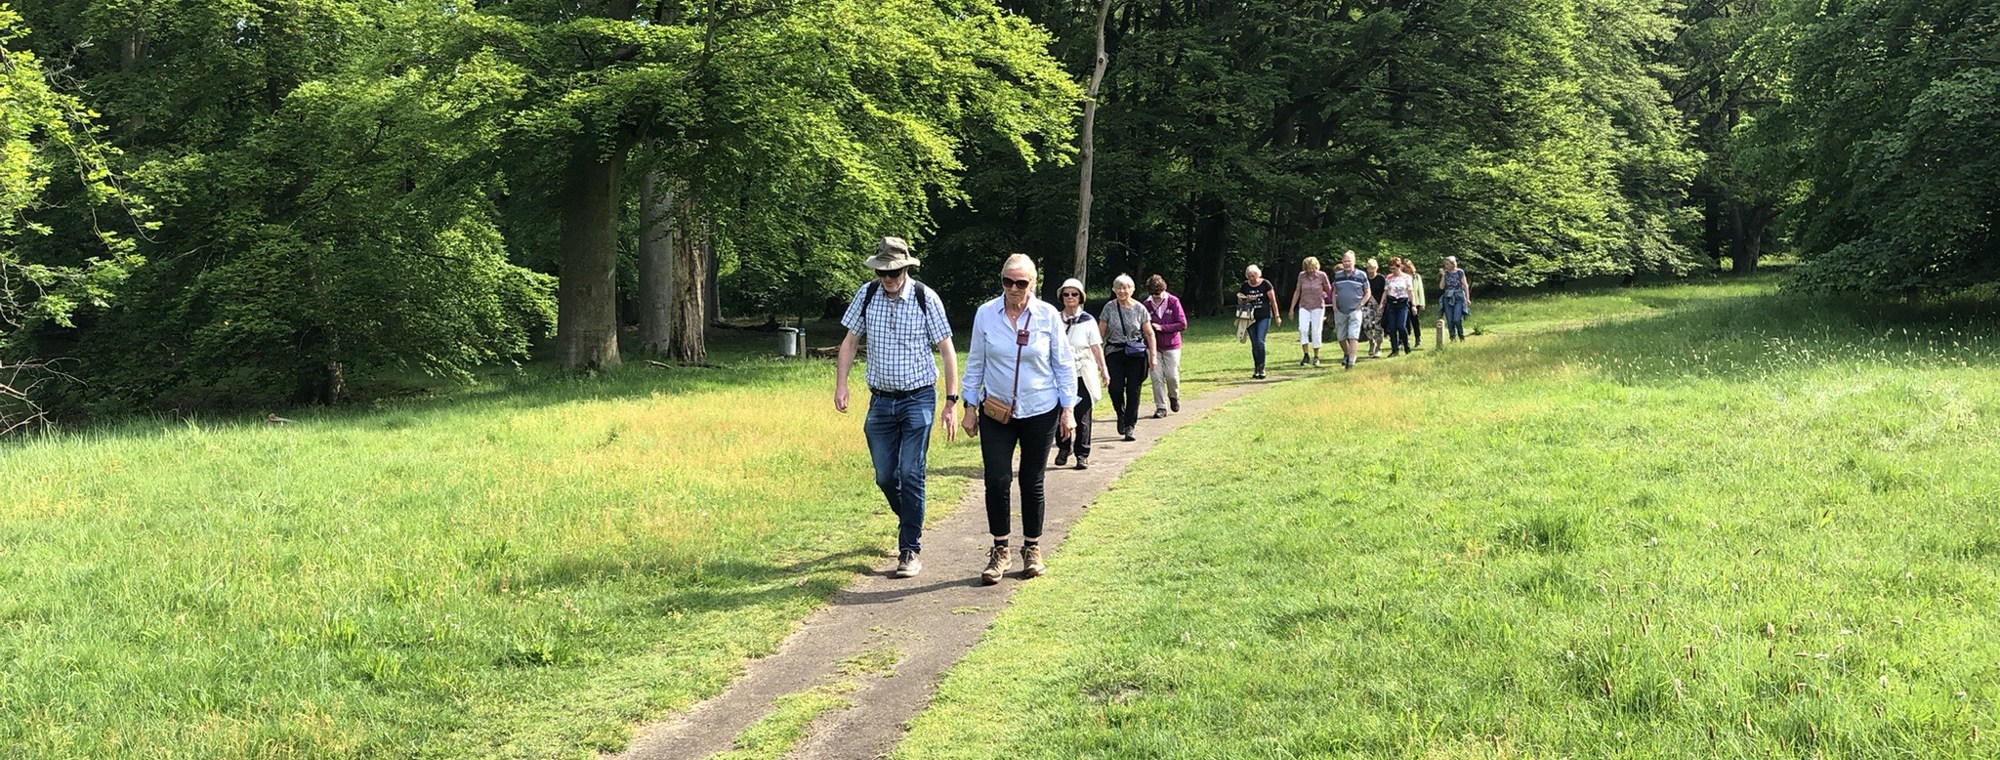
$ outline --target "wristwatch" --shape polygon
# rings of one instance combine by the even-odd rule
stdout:
[[[947,394],[946,399],[947,403],[956,403],[960,401],[960,396],[956,394]]]

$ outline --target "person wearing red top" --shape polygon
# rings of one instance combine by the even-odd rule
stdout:
[[[1187,316],[1178,297],[1168,293],[1165,280],[1156,273],[1147,280],[1150,297],[1144,302],[1151,315],[1158,348],[1158,369],[1153,379],[1153,395],[1156,407],[1155,418],[1164,418],[1170,410],[1177,413],[1180,409],[1178,391],[1180,384],[1179,364],[1181,353],[1182,333],[1188,325]]]

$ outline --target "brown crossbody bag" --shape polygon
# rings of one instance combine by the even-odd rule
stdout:
[[[1028,328],[1032,320],[1032,303],[1024,307],[1022,327],[1017,331],[1016,339],[1017,347],[1013,393],[1009,401],[1003,403],[988,393],[981,401],[981,410],[984,415],[998,423],[1005,424],[1011,421],[1014,409],[1013,399],[1017,398],[1021,371],[1020,363],[1022,350],[1028,342],[1030,335]]]

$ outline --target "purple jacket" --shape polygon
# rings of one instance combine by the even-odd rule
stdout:
[[[1187,316],[1177,296],[1167,293],[1163,302],[1156,302],[1156,298],[1149,296],[1144,302],[1151,313],[1159,350],[1172,350],[1181,348],[1181,333],[1188,327]]]

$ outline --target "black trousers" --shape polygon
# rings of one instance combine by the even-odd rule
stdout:
[[[1421,344],[1422,336],[1420,312],[1419,308],[1413,304],[1410,309],[1409,324],[1410,335],[1417,344]]]
[[[1078,403],[1073,411],[1075,426],[1071,437],[1067,439],[1059,439],[1056,445],[1059,452],[1065,454],[1072,454],[1079,458],[1087,458],[1091,450],[1092,413],[1093,403],[1087,385],[1082,378],[1078,378],[1077,385]]]
[[[1054,441],[1061,409],[1059,408],[1028,418],[1016,418],[1002,425],[981,413],[979,424],[985,491],[985,502],[991,536],[1004,537],[1010,534],[1010,475],[1014,475],[1014,455],[1017,445],[1020,452],[1018,478],[1022,511],[1023,537],[1036,540],[1042,534],[1045,509],[1044,477],[1050,448]]]
[[[1118,429],[1121,435],[1137,426],[1140,392],[1149,372],[1149,362],[1147,354],[1127,355],[1121,349],[1106,352],[1110,385],[1106,392],[1111,398],[1118,422]]]

